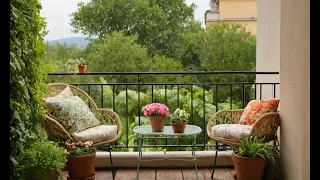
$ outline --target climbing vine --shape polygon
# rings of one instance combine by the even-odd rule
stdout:
[[[40,15],[41,3],[37,0],[11,0],[10,3],[10,179],[19,179],[19,175],[17,168],[19,165],[19,155],[36,139],[39,132],[39,128],[43,112],[43,105],[41,102],[41,98],[45,92],[45,85],[41,81],[45,78],[45,74],[43,70],[43,61],[39,58],[43,55],[45,46],[43,42],[43,38],[47,32],[45,31],[46,25],[45,21]]]

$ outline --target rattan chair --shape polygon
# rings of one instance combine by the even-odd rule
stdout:
[[[96,104],[92,98],[85,92],[79,88],[72,85],[60,83],[52,83],[48,85],[48,95],[45,97],[52,97],[58,94],[68,86],[72,92],[72,94],[78,96],[88,104],[91,110],[96,116],[100,121],[108,120],[110,124],[117,125],[117,132],[116,136],[109,140],[101,142],[95,143],[94,142],[93,146],[98,147],[106,146],[109,152],[112,171],[113,179],[114,177],[114,170],[113,166],[111,153],[112,149],[112,143],[116,142],[120,137],[122,133],[122,124],[120,118],[117,113],[116,113],[110,109],[102,109],[98,108]],[[59,142],[69,140],[74,141],[71,134],[56,120],[48,113],[45,117],[45,127],[49,140]]]
[[[240,145],[240,139],[231,139],[222,137],[214,136],[212,132],[212,126],[220,124],[239,124],[240,118],[244,110],[245,109],[239,109],[237,110],[221,110],[215,113],[209,120],[207,124],[207,134],[211,139],[215,140],[215,148],[216,152],[212,171],[211,178],[213,178],[217,157],[217,152],[220,150],[226,150],[226,144],[231,146],[236,147]],[[257,119],[252,128],[248,136],[251,137],[257,136],[260,137],[264,137],[265,142],[273,141],[275,146],[278,139],[277,134],[277,130],[280,124],[279,112],[270,112],[262,115]],[[219,145],[219,143],[223,145]]]

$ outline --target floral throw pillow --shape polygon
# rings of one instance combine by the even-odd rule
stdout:
[[[279,103],[280,99],[278,98],[268,98],[270,99],[258,100],[252,100],[248,103],[243,112],[242,116],[240,118],[240,122],[238,123],[245,125],[253,125],[259,117],[265,113],[272,112],[277,112],[277,110]]]
[[[100,125],[100,121],[97,119],[88,106],[80,97],[76,96],[72,96],[72,97],[52,99],[47,99],[46,102],[46,106],[48,111],[69,133],[73,133],[81,131],[95,126]]]

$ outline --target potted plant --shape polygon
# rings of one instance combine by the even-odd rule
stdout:
[[[96,149],[93,145],[92,147],[93,142],[92,141],[80,142],[74,142],[66,141],[65,144],[65,148],[64,152],[67,156],[67,165],[68,175],[70,175],[66,178],[69,180],[80,179],[90,180],[94,180],[95,176],[94,162],[96,154]]]
[[[264,138],[260,139],[256,135],[253,139],[245,138],[240,142],[240,146],[233,151],[232,155],[232,159],[234,163],[236,174],[236,178],[239,180],[261,180],[264,172],[265,166],[267,162],[271,164],[276,174],[279,174],[280,167],[279,163],[280,157],[280,153],[278,149],[272,145],[267,143],[263,143]]]
[[[162,132],[164,128],[164,125],[166,121],[166,119],[169,114],[169,109],[166,105],[159,103],[150,103],[152,104],[148,104],[142,108],[142,110],[144,114],[150,121],[150,122],[152,129],[153,132]]]
[[[80,58],[79,61],[78,65],[78,69],[79,73],[86,73],[87,69],[87,65],[85,60],[82,58]]]
[[[40,138],[31,144],[29,148],[26,149],[26,151],[22,152],[19,158],[19,168],[18,168],[21,179],[32,180],[36,179],[40,180],[44,179],[49,180],[53,180],[62,179],[62,174],[61,172],[64,167],[67,160],[62,147],[60,147],[57,143],[50,141],[45,138]]]
[[[87,67],[87,65],[85,59],[81,58],[77,59],[69,59],[65,64],[67,71],[69,72],[78,73],[76,72],[82,73],[86,73]]]
[[[181,108],[177,108],[174,113],[169,116],[170,117],[171,125],[175,133],[184,133],[184,130],[187,123],[188,119],[190,116],[191,115],[184,110],[179,109]]]

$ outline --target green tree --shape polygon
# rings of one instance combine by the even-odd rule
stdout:
[[[236,23],[218,23],[208,27],[206,31],[202,34],[201,41],[201,48],[199,48],[199,52],[201,65],[201,69],[207,71],[250,71],[255,70],[256,52],[256,37],[246,30],[244,26]],[[241,76],[226,76],[224,75],[218,76],[217,75],[210,78],[215,82],[228,80],[229,81],[235,81],[240,80]]]
[[[31,143],[37,139],[38,129],[40,123],[43,117],[43,105],[41,99],[43,96],[45,86],[46,85],[40,82],[45,78],[44,74],[43,63],[40,57],[43,55],[45,46],[43,42],[43,38],[46,33],[45,29],[46,25],[45,21],[40,15],[41,4],[36,0],[24,1],[26,0],[11,0],[10,3],[10,179],[21,179],[18,169],[20,160],[19,156],[23,151],[29,147]]]
[[[218,23],[207,28],[205,32],[201,32],[200,38],[197,42],[201,43],[199,48],[196,49],[200,57],[200,63],[202,71],[255,71],[256,53],[256,37],[246,30],[246,28],[240,24],[234,23]],[[199,81],[212,82],[253,82],[255,79],[255,75],[213,75],[209,77],[198,76]],[[219,90],[221,94],[219,98],[219,102],[223,102],[226,101],[226,97],[230,97],[230,86],[219,86]],[[233,101],[241,102],[242,87],[238,85],[234,85],[232,88],[233,97]],[[245,86],[245,93],[246,101],[250,100],[250,86]]]
[[[199,52],[202,47],[202,43],[204,30],[197,30],[199,31],[185,33],[181,36],[180,45],[179,51],[177,51],[177,56],[180,61],[183,65],[185,71],[200,71],[202,70],[200,64],[200,57]]]
[[[79,2],[78,7],[78,11],[73,13],[72,16],[71,24],[74,28],[74,32],[80,32],[87,35],[93,36],[97,36],[101,38],[106,36],[113,31],[123,31],[125,35],[138,35],[138,42],[143,45],[145,45],[153,55],[156,51],[163,55],[174,57],[176,49],[179,47],[179,39],[181,34],[185,32],[194,31],[201,29],[200,23],[194,20],[194,12],[195,6],[194,4],[188,5],[182,0],[134,0],[93,0],[88,3]]]
[[[53,69],[51,72],[67,72],[65,65],[66,61],[70,59],[76,59],[85,56],[85,55],[82,49],[79,48],[75,45],[68,46],[65,44],[61,44],[57,43],[53,45],[47,45],[45,50],[45,54],[43,57],[44,62],[54,68]]]
[[[171,58],[167,58],[167,57],[157,54],[151,58],[152,64],[149,68],[148,72],[179,72],[183,71],[183,65],[178,61],[176,61]],[[143,81],[143,82],[154,83],[152,82],[163,83],[172,83],[191,82],[193,78],[189,75],[160,75],[156,74],[158,75],[149,75],[149,77],[144,76]],[[154,78],[150,78],[150,76],[152,77]]]
[[[137,43],[137,36],[124,36],[122,32],[117,32],[115,31],[105,38],[94,41],[90,47],[89,54],[87,54],[87,58],[92,62],[91,67],[94,71],[99,72],[125,72],[144,71],[148,71],[151,64],[151,62],[147,53],[147,49]]]
[[[88,53],[86,57],[91,63],[90,67],[93,71],[98,72],[155,72],[178,71],[182,71],[182,64],[179,62],[167,57],[156,54],[152,57],[148,55],[147,49],[141,45],[137,43],[138,35],[132,36],[125,36],[122,31],[119,32],[115,31],[108,36],[102,39],[96,40],[92,42],[86,51]],[[119,81],[122,82],[137,82],[137,76],[130,76],[120,78],[115,76],[111,78],[110,77],[105,79],[109,82]],[[180,77],[166,76],[166,78],[158,76],[144,76],[143,81],[146,82],[154,82],[155,79],[159,80],[166,80],[168,81],[175,80]]]

